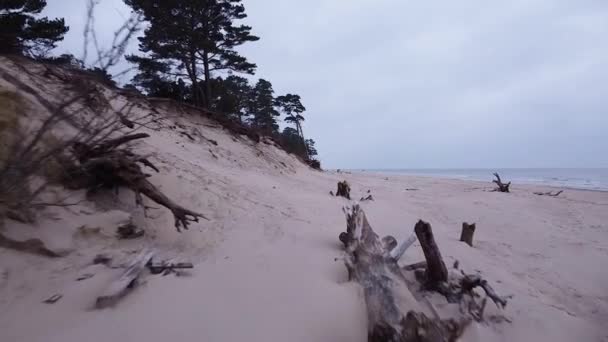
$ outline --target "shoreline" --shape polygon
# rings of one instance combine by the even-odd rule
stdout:
[[[488,186],[492,186],[492,176],[490,175],[487,180],[473,179],[468,179],[457,177],[452,177],[445,175],[431,175],[413,174],[394,172],[390,171],[386,172],[378,171],[352,170],[342,170],[338,173],[336,169],[328,170],[325,171],[336,175],[343,174],[359,175],[364,176],[369,175],[383,177],[393,177],[397,176],[402,177],[406,177],[430,179],[436,179],[448,181],[457,181],[488,184]],[[608,192],[608,188],[604,189],[596,189],[572,186],[564,186],[552,184],[546,184],[528,181],[515,180],[517,181],[513,181],[512,186],[516,188],[547,188],[552,189],[584,191],[606,193]]]

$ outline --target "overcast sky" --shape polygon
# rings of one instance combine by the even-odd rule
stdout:
[[[608,0],[514,0],[504,1],[470,0],[449,1],[437,0],[244,0],[249,17],[246,21],[261,40],[241,48],[242,53],[258,65],[257,76],[271,80],[278,95],[289,92],[301,95],[307,109],[304,133],[316,140],[324,168],[584,167],[608,167]],[[46,15],[64,17],[71,30],[58,50],[81,55],[85,0],[49,0]],[[101,39],[107,41],[129,12],[121,0],[102,0],[97,15],[97,30]]]

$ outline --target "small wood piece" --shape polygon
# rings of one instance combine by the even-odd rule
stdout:
[[[417,239],[417,238],[414,232],[408,237],[408,238],[403,241],[402,242],[396,249],[390,251],[390,254],[392,258],[396,261],[397,261],[403,256],[405,252]]]
[[[402,269],[408,271],[413,271],[421,269],[426,269],[427,265],[426,261],[422,261],[420,262],[404,266]]]
[[[473,238],[476,227],[476,223],[469,224],[463,221],[461,234],[460,241],[467,243],[468,245],[472,247],[473,245]]]
[[[350,194],[350,187],[347,181],[341,181],[343,182],[338,182],[336,196],[340,196],[348,199],[349,200],[351,199]]]
[[[556,197],[563,193],[563,190],[561,190],[554,193],[552,191],[544,192],[534,192],[535,195],[544,196]]]
[[[43,303],[52,304],[56,303],[59,300],[64,296],[60,294],[56,294],[52,296],[43,301]]]
[[[415,232],[423,250],[427,264],[426,275],[427,286],[431,288],[441,287],[441,283],[448,281],[448,274],[447,269],[443,260],[439,249],[435,241],[431,226],[429,223],[420,220],[415,226]]]
[[[178,263],[168,263],[154,264],[152,263],[147,266],[152,274],[159,274],[166,271],[172,271],[178,269],[193,269],[194,267],[192,263],[188,262],[182,262]]]
[[[506,183],[503,183],[498,173],[497,174],[496,172],[492,174],[497,178],[492,182],[494,183],[499,187],[494,190],[500,192],[508,193],[510,192],[509,188],[511,184],[511,182]]]
[[[341,240],[345,243],[346,251],[345,264],[349,273],[349,278],[357,282],[362,286],[367,310],[368,326],[368,342],[377,342],[395,341],[402,342],[433,342],[456,341],[462,333],[466,323],[453,320],[444,320],[430,318],[421,312],[421,307],[407,287],[401,270],[387,248],[394,248],[394,244],[386,243],[389,239],[380,239],[370,226],[363,211],[359,206],[355,205],[350,212],[346,212],[347,224],[347,232],[341,234]]]
[[[366,197],[361,197],[360,201],[372,201],[374,200],[372,195],[371,194]]]
[[[151,260],[155,253],[144,250],[134,259],[120,277],[111,283],[97,299],[96,302],[96,308],[104,308],[114,304],[128,293],[136,284],[137,280],[146,266]]]

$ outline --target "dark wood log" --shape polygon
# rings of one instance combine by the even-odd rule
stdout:
[[[535,195],[544,196],[556,197],[563,193],[563,190],[561,190],[554,193],[552,191],[544,192],[534,192]]]
[[[436,318],[428,318],[408,288],[403,274],[391,252],[395,248],[394,244],[388,244],[384,242],[379,237],[370,226],[363,211],[359,206],[355,205],[346,215],[347,221],[347,232],[341,234],[341,239],[345,244],[346,253],[345,262],[351,280],[356,281],[363,287],[368,319],[368,342],[386,342],[390,341],[407,342],[432,342],[456,341],[467,324],[453,320],[440,320]]]
[[[338,182],[336,196],[340,196],[348,199],[349,200],[351,199],[350,194],[350,187],[347,181],[341,181],[343,182]]]
[[[464,222],[463,221],[461,234],[460,241],[467,243],[468,245],[472,247],[473,245],[473,238],[476,227],[476,223],[470,224]]]
[[[129,265],[126,270],[122,273],[120,277],[113,281],[96,300],[96,308],[104,308],[113,305],[130,291],[136,285],[135,283],[145,269],[147,264],[150,262],[154,255],[154,252],[148,251],[142,251],[137,256]]]
[[[448,274],[447,269],[443,260],[439,249],[435,241],[431,225],[428,223],[421,220],[415,224],[415,232],[423,250],[427,264],[426,275],[427,285],[431,288],[439,287],[448,280]]]
[[[495,191],[509,193],[510,191],[509,186],[510,188],[511,182],[506,183],[503,183],[498,173],[493,173],[493,175],[497,178],[492,182],[494,183],[499,187],[495,189]]]

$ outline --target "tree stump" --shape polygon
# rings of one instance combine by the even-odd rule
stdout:
[[[476,227],[476,223],[470,224],[469,224],[465,222],[462,224],[462,229],[461,234],[460,241],[467,243],[468,245],[472,247],[473,245],[473,238]]]
[[[509,188],[511,184],[511,182],[506,183],[503,183],[498,173],[493,173],[493,175],[497,178],[492,182],[494,183],[499,187],[494,190],[500,192],[508,193],[510,192]]]
[[[448,274],[447,269],[443,260],[439,249],[435,241],[431,226],[429,223],[420,220],[415,226],[415,232],[420,243],[427,263],[426,275],[426,286],[433,288],[440,287],[442,283],[448,282]]]
[[[368,342],[433,342],[456,341],[467,324],[453,320],[430,319],[421,311],[421,307],[407,287],[404,276],[397,262],[402,253],[391,253],[391,251],[405,249],[400,246],[395,248],[395,243],[386,243],[395,239],[391,237],[379,238],[369,224],[362,209],[357,204],[346,214],[347,222],[347,232],[343,232],[340,237],[346,248],[345,264],[349,273],[349,279],[356,281],[363,287],[368,319]],[[407,245],[408,240],[401,245]]]
[[[348,199],[349,200],[351,199],[350,194],[350,187],[347,181],[341,181],[343,182],[338,182],[336,196],[340,196]]]

